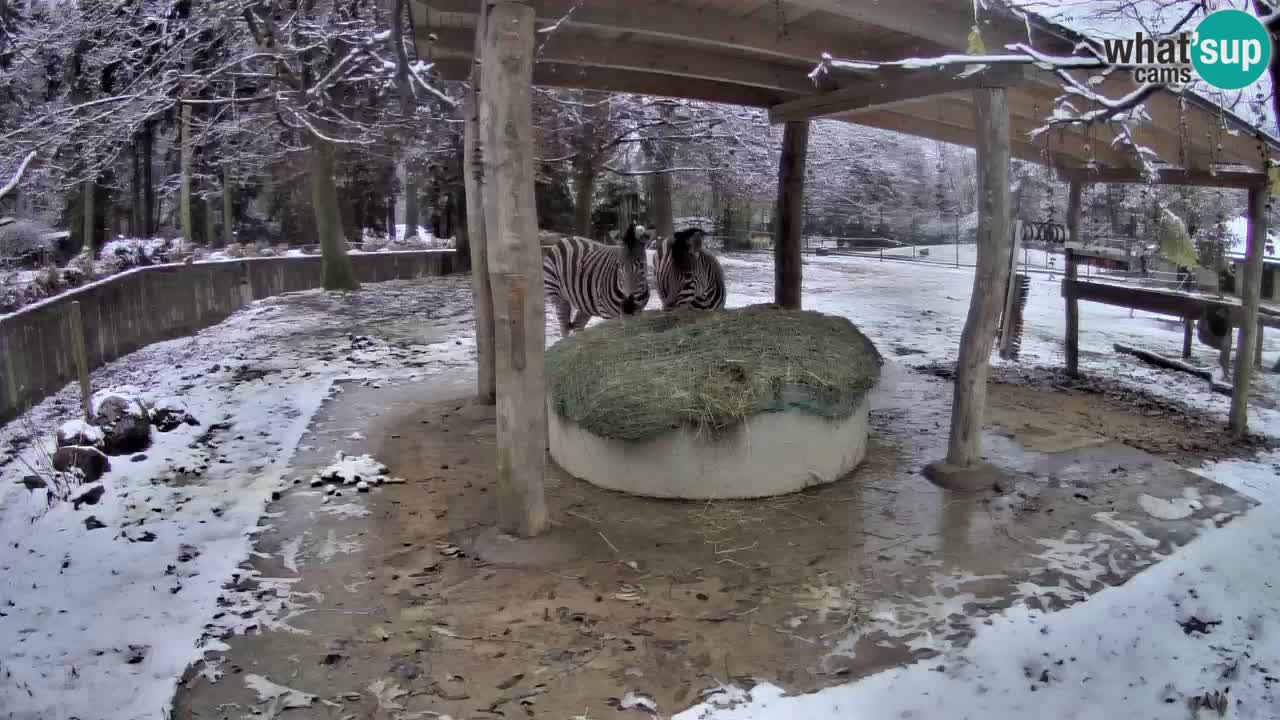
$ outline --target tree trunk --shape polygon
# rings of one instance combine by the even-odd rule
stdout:
[[[803,207],[809,125],[808,121],[792,121],[785,124],[778,179],[777,215],[775,221],[774,253],[775,271],[775,303],[783,308],[797,310],[801,308]]]
[[[204,229],[204,233],[203,242],[205,246],[212,247],[216,245],[216,218],[218,214],[216,207],[213,193],[209,192],[205,197],[203,201]]]
[[[142,221],[142,237],[150,238],[155,235],[157,223],[155,193],[153,178],[153,144],[154,130],[151,122],[147,121],[143,125],[141,143],[142,184],[143,192]]]
[[[100,249],[96,227],[96,181],[91,179],[84,182],[82,188],[82,221],[83,251],[89,252],[96,257]]]
[[[544,363],[545,317],[542,270],[534,193],[534,141],[531,104],[535,9],[524,3],[500,1],[490,7],[482,55],[481,136],[484,140],[486,177],[485,212],[496,330],[498,521],[500,530],[527,537],[544,533],[549,526],[543,483],[547,435]]]
[[[593,164],[589,159],[581,158],[575,162],[574,190],[575,196],[574,234],[581,237],[591,237],[591,219],[595,181],[595,169]]]
[[[230,162],[223,165],[222,177],[223,181],[222,204],[222,214],[223,226],[222,241],[224,247],[235,242],[234,202],[235,188]]]
[[[487,185],[483,157],[484,148],[480,138],[479,116],[484,110],[477,98],[480,76],[477,69],[472,75],[472,91],[468,95],[468,104],[464,111],[464,176],[469,249],[476,330],[477,362],[477,397],[481,403],[494,404],[496,396],[494,345],[495,341],[494,314],[494,300],[490,285],[485,217],[487,195],[493,190]]]
[[[1260,293],[1267,231],[1267,190],[1263,188],[1251,188],[1249,192],[1248,213],[1248,226],[1246,258],[1242,270],[1241,300],[1243,308],[1241,316],[1234,370],[1233,391],[1228,426],[1235,437],[1242,438],[1247,434],[1247,412],[1255,361],[1255,345],[1257,341]]]
[[[1065,301],[1065,357],[1067,374],[1072,377],[1078,376],[1078,304],[1074,284],[1077,272],[1077,263],[1072,249],[1068,248],[1065,252],[1066,265],[1063,283],[1063,294]],[[1083,188],[1081,181],[1073,180],[1069,186],[1067,218],[1068,242],[1073,245],[1080,242],[1081,232],[1081,200]]]
[[[181,110],[180,139],[180,197],[179,218],[183,241],[183,250],[189,250],[194,241],[194,232],[191,201],[192,203],[191,190],[193,163],[193,156],[191,138],[191,122],[192,106],[186,103]]]
[[[656,235],[661,238],[671,238],[674,233],[672,198],[672,179],[670,174],[666,172],[660,172],[651,176],[648,183],[649,199],[649,211]]]
[[[1010,122],[1007,93],[1005,88],[982,88],[974,91],[977,138],[979,209],[977,264],[968,314],[961,338],[956,371],[947,463],[962,468],[976,464],[980,460],[982,426],[984,415],[991,354],[1009,272],[1011,246],[1009,215]]]
[[[135,237],[146,237],[142,186],[143,181],[142,172],[142,147],[140,142],[135,141],[131,158],[132,162],[130,225],[130,234]]]
[[[313,136],[310,141],[309,168],[312,192],[312,202],[321,250],[323,287],[327,290],[354,290],[360,287],[342,235],[337,189],[334,181],[335,151],[332,143]]]

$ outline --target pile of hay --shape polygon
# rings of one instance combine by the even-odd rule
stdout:
[[[646,439],[683,425],[714,434],[758,413],[795,410],[830,418],[848,418],[879,378],[882,359],[872,343],[849,320],[813,312],[783,310],[769,305],[716,312],[653,312],[601,324],[555,344],[546,354],[548,384],[552,411],[598,436],[626,440]]]

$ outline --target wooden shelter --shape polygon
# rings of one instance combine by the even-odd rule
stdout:
[[[411,0],[418,51],[445,79],[470,80],[473,93],[467,114],[468,214],[473,260],[480,366],[479,395],[497,400],[502,529],[529,535],[546,528],[541,492],[544,442],[543,305],[533,193],[533,146],[529,104],[530,84],[646,94],[767,108],[772,121],[784,125],[775,249],[778,303],[793,307],[801,302],[801,206],[809,121],[821,118],[847,121],[977,148],[979,173],[979,248],[974,291],[960,346],[947,466],[964,469],[977,465],[989,360],[1009,267],[1009,158],[1045,163],[1071,183],[1070,223],[1073,239],[1078,239],[1081,187],[1088,182],[1163,182],[1244,188],[1250,191],[1251,225],[1239,343],[1242,348],[1254,344],[1268,176],[1265,165],[1280,143],[1204,98],[1159,91],[1144,98],[1146,120],[1127,129],[1112,123],[1072,124],[1031,136],[1053,116],[1065,83],[1058,71],[1017,62],[966,66],[964,58],[881,67],[841,65],[810,77],[825,52],[842,59],[879,63],[964,54],[975,27],[987,54],[1006,54],[1014,43],[1054,56],[1072,55],[1080,36],[1040,19],[988,7],[975,19],[975,3],[939,0]],[[1231,427],[1244,433],[1246,400],[1254,353],[1238,351]],[[1115,71],[1093,87],[1101,95],[1117,99],[1137,89],[1129,73]],[[1076,326],[1076,300],[1070,276],[1064,284],[1069,329]],[[1103,109],[1096,101],[1077,99],[1076,112]],[[1075,369],[1074,333],[1068,332],[1068,363]],[[1097,70],[1070,70],[1079,83]]]

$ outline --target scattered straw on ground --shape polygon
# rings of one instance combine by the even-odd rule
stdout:
[[[797,410],[828,418],[847,418],[878,380],[882,359],[870,341],[849,320],[813,312],[783,310],[770,306],[756,306],[726,311],[653,312],[600,324],[556,344],[546,353],[547,375],[553,411],[598,436],[637,441],[684,425],[713,433],[729,428],[756,413]]]

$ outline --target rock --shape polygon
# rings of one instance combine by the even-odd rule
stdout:
[[[147,460],[147,455],[139,453],[133,456],[129,459],[133,462],[141,462]]]
[[[95,516],[91,515],[84,520],[84,523],[87,530],[93,530],[108,527],[100,521]]]
[[[47,487],[47,482],[42,478],[36,475],[26,475],[18,482],[30,491]]]
[[[151,413],[151,422],[159,432],[169,432],[184,424],[194,426],[199,425],[199,421],[190,413],[186,405],[181,399],[174,397],[168,397],[157,402]]]
[[[95,394],[92,403],[94,423],[104,433],[103,450],[110,455],[130,454],[144,450],[149,446],[151,433],[150,414],[143,404],[133,396],[116,390],[104,390]]]
[[[51,457],[51,461],[54,469],[60,472],[70,472],[74,469],[79,471],[82,475],[84,482],[88,483],[97,482],[110,468],[110,463],[106,455],[96,448],[84,446],[59,447]]]
[[[73,420],[62,424],[56,432],[56,447],[78,446],[101,447],[104,440],[104,434],[100,429],[81,420]]]
[[[72,500],[74,509],[78,510],[82,504],[93,505],[97,504],[105,492],[105,488],[100,484],[95,484],[85,489],[76,497]]]
[[[131,645],[128,646],[128,651],[126,654],[126,662],[129,664],[140,664],[145,658],[150,649],[150,646],[144,645]]]

